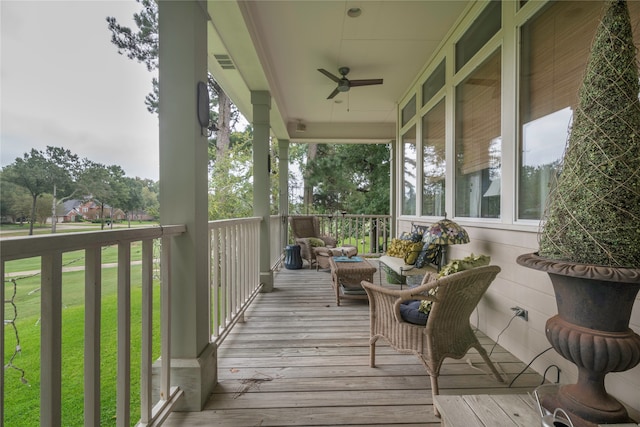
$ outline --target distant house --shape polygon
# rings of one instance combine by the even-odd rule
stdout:
[[[92,200],[86,201],[76,199],[72,199],[64,202],[59,205],[57,211],[57,223],[64,223],[75,222],[83,219],[92,221],[100,219],[102,216],[102,212],[101,205],[97,202]],[[117,220],[122,220],[126,218],[125,214],[121,209],[113,208],[108,205],[104,205],[104,218],[110,218],[112,217]]]
[[[83,201],[75,199],[71,199],[63,202],[58,209],[58,222],[74,222],[82,218],[82,215],[79,209]]]
[[[79,212],[83,218],[88,220],[92,220],[100,218],[100,206],[93,201],[89,201],[83,202],[78,207]]]

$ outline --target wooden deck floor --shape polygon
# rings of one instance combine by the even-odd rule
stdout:
[[[376,368],[369,368],[368,347],[369,326],[367,301],[344,301],[337,307],[330,283],[330,274],[326,271],[282,269],[276,276],[276,289],[271,293],[259,295],[247,312],[245,323],[237,325],[219,349],[219,383],[203,411],[195,413],[172,413],[165,426],[375,426],[440,426],[440,419],[434,416],[429,377],[417,357],[398,353],[380,341],[377,346]],[[488,369],[474,350],[468,353],[472,366],[465,360],[446,360],[439,381],[442,394],[484,394],[525,393],[533,390],[541,382],[541,376],[530,370],[521,375],[510,389],[509,384],[526,365],[497,345],[490,356],[507,380],[501,384],[487,373]],[[490,351],[495,343],[479,332],[480,341]]]

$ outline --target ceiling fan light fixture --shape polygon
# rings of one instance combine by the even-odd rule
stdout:
[[[352,18],[355,18],[360,16],[362,12],[361,8],[357,7],[351,7],[353,8],[349,8],[347,12],[347,15]]]

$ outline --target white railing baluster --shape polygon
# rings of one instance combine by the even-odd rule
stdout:
[[[214,221],[209,223],[209,227],[211,236],[210,255],[211,266],[210,271],[210,281],[213,294],[211,329],[212,340],[218,344],[222,342],[235,323],[243,321],[245,309],[253,299],[261,287],[259,269],[259,238],[261,218],[260,217]]]
[[[213,325],[212,332],[213,336],[218,336],[220,332],[220,318],[221,314],[220,305],[220,283],[219,268],[220,262],[219,249],[220,233],[218,228],[211,230],[211,254],[212,252],[210,271],[211,276],[210,281],[211,291],[213,294]]]
[[[85,250],[85,319],[84,338],[85,342],[84,353],[84,382],[85,386],[84,405],[84,423],[86,427],[100,425],[100,351],[101,345],[100,340],[101,332],[101,277],[102,273],[101,260],[101,247],[93,247]]]
[[[42,255],[41,262],[41,361],[40,365],[41,373],[41,396],[40,419],[42,426],[56,427],[61,426],[61,346],[62,316],[62,253],[58,252]]]
[[[160,399],[167,400],[170,398],[170,378],[171,354],[170,350],[171,344],[171,264],[171,239],[167,238],[162,238],[161,261],[161,308],[161,368],[160,391]]]
[[[147,423],[151,420],[153,407],[152,398],[153,330],[153,240],[144,240],[142,243],[142,293],[141,316],[142,331],[141,332],[141,362],[140,395],[141,423]]]
[[[3,319],[3,324],[0,330],[0,354],[3,355],[3,359],[4,361],[5,349],[4,345],[5,341],[5,326],[4,322],[5,318],[5,289],[4,280],[5,264],[4,260],[0,262],[0,277],[3,281],[2,286],[0,286],[0,300],[2,303],[0,307],[0,318]],[[0,421],[4,421],[4,380],[5,376],[4,374],[5,368],[0,369],[0,394],[2,394],[2,398],[0,400]]]
[[[116,425],[123,427],[130,427],[130,383],[131,379],[130,370],[131,321],[130,266],[130,244],[127,242],[118,244],[117,300],[117,389],[116,412]]]
[[[224,254],[223,252],[224,260],[223,264],[224,270],[224,286],[226,290],[225,295],[225,319],[224,326],[228,327],[230,319],[233,318],[233,307],[232,303],[233,299],[233,291],[231,269],[232,264],[229,260],[237,258],[235,256],[231,251],[231,231],[229,227],[225,227],[224,250]]]

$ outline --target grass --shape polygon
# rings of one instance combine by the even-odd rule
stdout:
[[[16,321],[22,352],[13,360],[14,364],[25,371],[26,385],[21,380],[21,373],[14,369],[5,369],[4,425],[40,425],[40,310],[39,277],[30,277],[18,280],[15,302],[18,308],[18,317]],[[62,365],[62,425],[68,426],[83,425],[84,385],[84,271],[63,273]],[[104,268],[102,277],[101,350],[101,426],[115,425],[117,362],[117,315],[116,268]],[[132,426],[136,423],[140,416],[139,380],[140,376],[141,298],[141,267],[134,265],[131,270],[131,363],[131,414]],[[153,353],[157,358],[160,353],[159,320],[159,286],[154,283],[154,330]],[[4,363],[8,362],[16,347],[16,337],[10,326],[5,326],[5,348]],[[13,292],[13,284],[5,284],[6,298],[10,299]],[[6,315],[9,319],[13,317],[11,306],[6,304]]]

